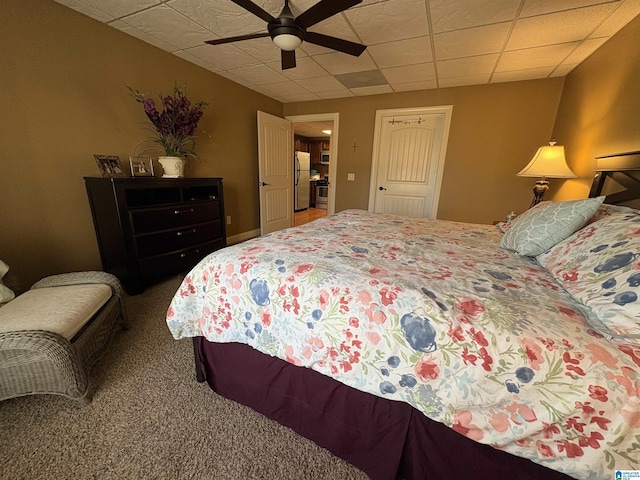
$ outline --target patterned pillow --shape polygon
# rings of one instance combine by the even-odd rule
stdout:
[[[581,228],[598,209],[604,200],[603,196],[595,198],[563,202],[542,202],[514,219],[511,223],[511,228],[505,233],[500,242],[501,247],[515,251],[521,255],[530,256],[540,255]]]
[[[591,309],[593,316],[589,320],[595,330],[612,340],[640,344],[640,211],[632,211],[613,213],[585,227],[537,258],[540,264],[552,274],[575,299]]]
[[[585,225],[588,225],[594,222],[611,215],[617,212],[625,212],[634,211],[632,208],[624,206],[618,205],[605,204],[603,203],[593,216],[589,219]]]

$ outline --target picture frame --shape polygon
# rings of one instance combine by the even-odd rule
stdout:
[[[125,171],[122,165],[118,156],[110,155],[105,155],[93,154],[98,167],[103,177],[125,177]]]
[[[147,157],[129,156],[131,175],[133,177],[154,177],[154,172],[153,160],[151,157]]]

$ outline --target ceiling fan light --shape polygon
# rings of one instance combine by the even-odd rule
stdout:
[[[273,43],[282,50],[288,51],[292,51],[299,47],[302,43],[302,39],[295,35],[289,34],[281,34],[273,37]]]

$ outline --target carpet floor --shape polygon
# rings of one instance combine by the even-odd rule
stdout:
[[[84,408],[64,397],[41,395],[0,401],[0,478],[13,480],[60,479],[345,479],[367,479],[364,473],[303,437],[246,407],[219,396],[206,385],[195,381],[191,340],[174,341],[165,323],[165,312],[181,278],[174,277],[147,289],[142,295],[129,297],[127,301],[130,329],[116,334],[107,352],[91,370],[92,403]]]

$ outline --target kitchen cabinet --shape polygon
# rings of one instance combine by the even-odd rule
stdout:
[[[297,151],[301,151],[308,152],[309,150],[309,144],[307,139],[308,138],[295,135],[294,136],[294,150]]]
[[[330,140],[325,140],[318,138],[310,138],[294,135],[294,149],[298,151],[305,151],[310,153],[310,160],[312,165],[321,165],[321,152],[330,150]]]
[[[320,142],[314,141],[310,142],[309,143],[309,151],[311,160],[311,164],[318,164],[320,163],[320,159],[321,147]]]
[[[113,274],[120,279],[129,294],[140,294],[148,284],[172,274],[185,273],[206,255],[226,246],[222,178],[119,178],[85,177],[85,184],[91,209],[103,270]]]

